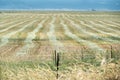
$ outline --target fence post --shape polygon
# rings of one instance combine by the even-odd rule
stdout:
[[[112,56],[109,57],[113,58],[113,53],[112,49],[113,49],[111,44],[111,51],[110,55]]]
[[[81,49],[81,61],[83,61],[84,57],[83,52],[84,54],[84,45]]]
[[[55,52],[55,65],[57,69],[56,70],[57,74],[56,76],[57,80],[59,76],[58,72],[59,70],[59,64],[60,58],[59,53],[56,52],[56,49]]]

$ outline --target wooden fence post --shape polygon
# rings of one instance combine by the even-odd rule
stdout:
[[[59,76],[58,72],[59,70],[59,65],[60,57],[59,53],[56,52],[56,49],[55,52],[55,65],[57,69],[56,70],[57,74],[56,76],[57,80]]]
[[[110,55],[112,56],[109,57],[113,58],[113,52],[112,48],[113,49],[111,44],[111,51]]]

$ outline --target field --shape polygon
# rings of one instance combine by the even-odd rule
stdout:
[[[17,11],[19,12],[1,12],[0,15],[0,80],[57,80],[55,79],[62,80],[120,80],[120,12],[98,12],[94,11],[90,12],[71,12],[63,11],[59,12],[45,11],[37,12],[31,11],[27,12],[21,12]],[[58,66],[59,70],[55,71],[57,70],[55,63],[55,53],[59,54],[60,61]],[[56,77],[57,73],[59,75]]]

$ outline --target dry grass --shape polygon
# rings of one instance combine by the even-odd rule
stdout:
[[[42,13],[37,12],[31,13],[33,12],[23,12],[19,13],[9,13],[1,14],[0,25],[0,40],[1,44],[3,42],[1,40],[3,36],[8,35],[13,32],[20,29],[30,22],[36,20],[36,22],[32,24],[31,24],[23,30],[20,31],[8,36],[8,40],[9,40],[5,45],[0,47],[0,80],[56,80],[56,67],[53,60],[53,55],[55,48],[55,46],[49,40],[49,37],[47,36],[47,32],[49,32],[50,25],[49,25],[53,17],[56,19],[54,24],[51,24],[55,26],[54,31],[55,35],[51,36],[55,36],[57,41],[61,42],[63,45],[63,47],[59,49],[61,50],[60,57],[59,76],[58,80],[120,80],[120,44],[118,44],[120,41],[119,33],[118,31],[120,30],[119,26],[120,22],[120,12],[115,12],[117,13],[111,12],[64,12],[40,12]],[[16,56],[16,54],[22,47],[26,45],[24,41],[27,37],[34,29],[38,27],[38,25],[41,21],[45,19],[47,20],[42,24],[43,27],[35,33],[33,34],[37,34],[35,38],[31,40],[35,46],[26,51],[27,54],[18,56]],[[92,50],[88,47],[94,47],[94,45],[89,45],[90,42],[95,44],[99,46],[105,50],[105,52],[99,52],[98,50],[92,49]],[[23,21],[28,21],[6,31],[4,31],[4,29],[20,22]],[[65,30],[61,24],[60,24],[62,20],[65,26],[66,25],[67,30],[69,33],[71,32],[73,38],[71,38],[71,35],[67,35],[65,34]],[[82,41],[82,40],[86,40],[86,42],[81,42],[75,41],[75,37],[79,38]],[[101,61],[105,58],[106,61],[105,64],[101,65]],[[111,44],[113,48],[111,52]],[[98,24],[103,26],[99,26],[95,25]],[[90,22],[91,20],[93,23],[92,25]],[[108,26],[108,24],[112,25],[113,26]],[[102,21],[103,23],[100,22]]]
[[[120,63],[114,64],[116,63],[111,63],[101,66],[97,66],[97,67],[86,63],[82,63],[80,64],[74,64],[71,66],[67,66],[65,70],[63,69],[62,68],[59,72],[59,76],[58,80],[120,80]],[[50,67],[50,65],[46,64],[44,64],[44,67],[37,65],[36,66],[33,62],[32,66],[34,65],[34,67],[32,67],[31,68],[27,66],[21,67],[20,66],[18,67],[14,66],[17,64],[14,64],[10,66],[10,64],[7,65],[1,68],[2,72],[1,70],[1,80],[56,80],[56,74],[55,70]]]

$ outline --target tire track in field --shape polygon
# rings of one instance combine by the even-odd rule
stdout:
[[[17,55],[22,55],[27,54],[27,50],[28,51],[35,46],[35,45],[32,40],[35,39],[36,35],[36,34],[39,30],[40,29],[43,27],[43,23],[48,19],[44,19],[46,20],[41,20],[43,21],[39,23],[37,28],[35,28],[32,32],[28,33],[28,35],[25,41],[24,40],[25,46],[24,46],[20,49],[21,50],[17,52],[16,55],[19,56]]]
[[[78,31],[79,29],[80,34],[82,32],[83,33],[90,36],[94,37],[96,39],[101,39],[106,41],[109,42],[119,43],[119,41],[110,39],[111,38],[104,38],[94,33],[86,31],[79,25],[74,23],[75,22],[69,19],[67,19],[69,22],[70,20],[70,22],[73,26],[77,28]],[[84,23],[83,22],[83,24],[84,24]]]
[[[33,22],[29,23],[18,30],[7,34],[1,37],[1,40],[0,47],[3,46],[9,42],[9,40],[8,39],[13,35],[24,30],[26,28],[35,22],[36,21],[31,21]]]
[[[49,23],[50,27],[49,32],[47,33],[50,43],[52,43],[53,47],[54,45],[55,50],[60,51],[59,48],[63,47],[63,44],[56,39],[55,30],[54,21],[55,23],[55,17],[53,17],[52,21]]]
[[[65,34],[70,37],[74,40],[80,43],[82,43],[86,44],[89,48],[94,49],[101,51],[104,51],[104,49],[103,49],[96,44],[92,42],[85,40],[82,39],[77,36],[71,32],[67,26],[67,24],[66,26],[62,20],[61,19],[61,23],[60,23],[64,29],[65,30]]]

